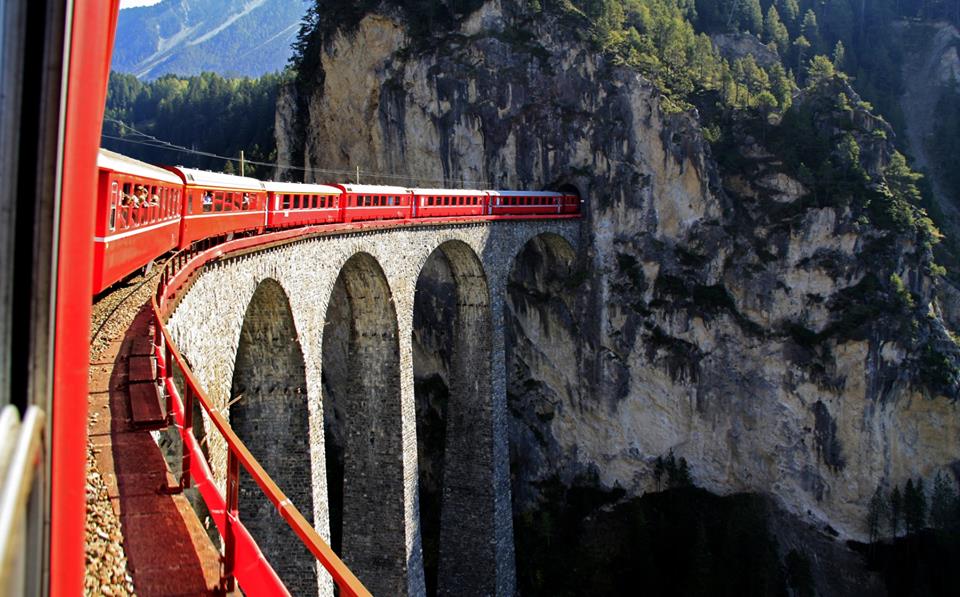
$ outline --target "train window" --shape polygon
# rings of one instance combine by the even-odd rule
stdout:
[[[214,195],[214,211],[218,212],[222,212],[224,207],[224,192],[216,192]]]
[[[285,210],[289,210],[291,206],[291,196],[288,194],[284,194],[282,197],[282,209]]]

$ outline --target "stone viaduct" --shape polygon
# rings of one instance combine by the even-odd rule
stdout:
[[[429,225],[318,236],[219,260],[204,269],[171,316],[168,327],[212,401],[228,415],[232,426],[280,487],[375,595],[423,595],[426,591],[418,480],[418,427],[414,380],[414,307],[419,279],[427,263],[440,258],[453,281],[448,301],[452,308],[448,400],[441,458],[443,462],[435,588],[438,594],[477,595],[513,595],[515,579],[508,443],[504,323],[509,277],[518,255],[532,243],[570,267],[580,243],[580,220],[538,220]],[[241,473],[240,516],[280,576],[295,594],[333,595],[333,584],[245,474]],[[225,471],[226,450],[216,433],[209,434],[207,452],[214,471]]]

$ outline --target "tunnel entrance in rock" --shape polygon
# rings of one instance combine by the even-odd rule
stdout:
[[[495,588],[493,529],[493,455],[491,387],[491,331],[489,290],[482,265],[471,247],[459,241],[448,241],[435,250],[427,260],[417,279],[413,321],[413,354],[418,452],[420,523],[427,594],[492,594]]]
[[[568,183],[561,183],[556,186],[555,191],[560,193],[574,195],[582,200],[582,195],[578,188],[574,184]]]
[[[536,549],[525,542],[524,513],[539,500],[541,487],[555,475],[557,455],[551,425],[562,409],[577,402],[579,349],[581,342],[573,314],[575,297],[582,282],[575,269],[575,251],[562,236],[544,233],[528,241],[514,259],[508,279],[504,319],[507,398],[511,489],[518,576],[523,574],[524,549]]]
[[[324,425],[324,455],[332,547],[374,594],[406,594],[406,548],[404,526],[405,513],[398,324],[393,300],[387,280],[379,264],[367,253],[358,253],[345,263],[332,291],[325,318],[322,353],[322,405]]]
[[[277,281],[267,279],[258,286],[247,308],[241,330],[230,395],[229,417],[231,426],[253,455],[308,520],[312,522],[313,510],[306,382],[304,361],[287,295]],[[317,594],[317,571],[314,558],[289,528],[249,475],[241,470],[239,492],[239,511],[241,519],[261,548],[265,556],[287,587],[297,594]]]

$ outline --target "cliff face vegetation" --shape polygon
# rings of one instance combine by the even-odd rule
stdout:
[[[802,90],[787,75],[782,92],[760,100],[764,88],[724,84],[721,50],[709,49],[719,79],[681,91],[667,75],[652,83],[640,59],[604,50],[586,16],[568,3],[451,1],[425,19],[418,2],[325,3],[326,18],[300,40],[304,53],[296,83],[283,89],[277,111],[278,163],[305,166],[308,180],[324,179],[323,170],[363,170],[366,182],[515,188],[577,188],[584,200],[583,232],[588,247],[568,269],[550,266],[551,254],[535,245],[521,255],[509,290],[508,363],[515,521],[549,503],[557,487],[588,486],[626,500],[661,488],[656,459],[671,453],[687,462],[693,483],[716,494],[750,492],[768,495],[777,507],[839,538],[867,539],[867,506],[876,489],[947,470],[960,460],[959,351],[934,295],[942,273],[931,256],[939,234],[920,208],[916,176],[893,145],[894,132],[825,60],[804,69]],[[743,92],[747,98],[732,111],[717,108]],[[724,55],[743,44],[724,39]],[[793,586],[779,576],[769,582]]]

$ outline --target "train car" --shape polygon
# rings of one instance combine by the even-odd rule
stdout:
[[[579,208],[579,202],[575,196],[549,191],[517,191],[502,190],[498,191],[487,191],[489,198],[489,215],[543,215],[571,213],[576,213]],[[572,199],[576,201],[573,205],[574,211],[570,212]]]
[[[403,187],[370,185],[357,185],[346,184],[335,186],[344,192],[341,198],[342,222],[384,219],[404,219],[417,216],[414,203],[414,196],[412,191]]]
[[[324,185],[275,182],[264,182],[263,185],[267,193],[267,227],[272,229],[337,222],[340,221],[340,202],[343,192],[340,188]]]
[[[167,169],[178,175],[185,185],[179,247],[185,248],[195,241],[247,232],[262,232],[266,224],[266,192],[263,187],[263,183],[256,179],[176,166]]]
[[[485,191],[470,189],[412,189],[418,217],[482,216],[486,214],[488,202],[488,197]]]
[[[175,248],[178,243],[183,184],[179,177],[164,169],[100,148],[97,162],[98,170],[98,187],[94,244],[94,293],[98,293],[135,271],[145,266],[158,256]]]

